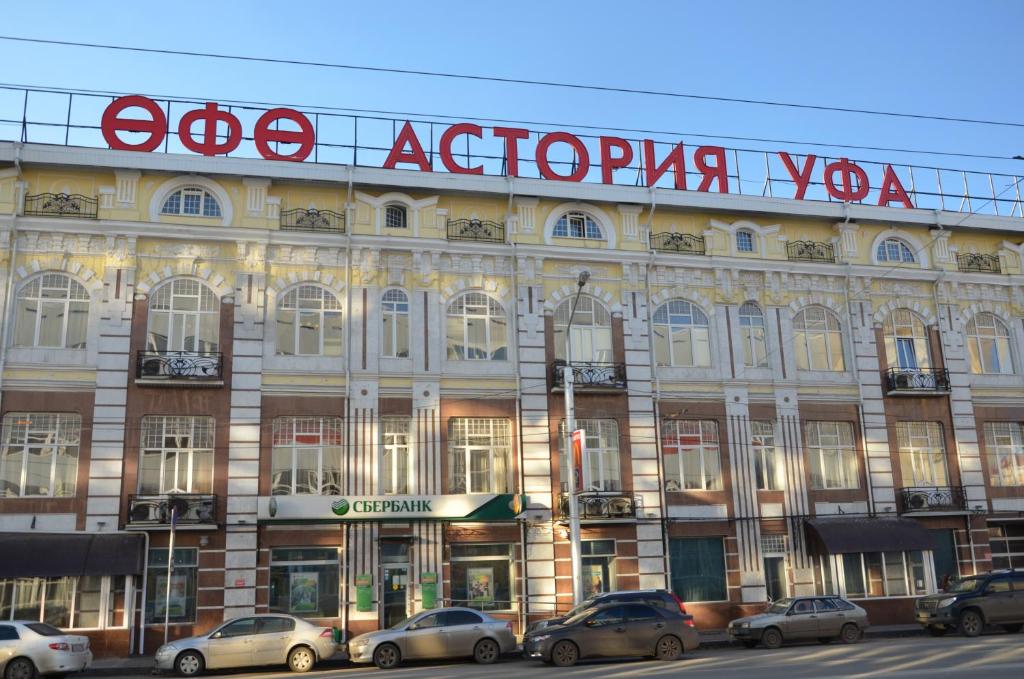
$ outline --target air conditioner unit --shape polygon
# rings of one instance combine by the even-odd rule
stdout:
[[[915,377],[910,373],[898,373],[894,375],[894,388],[899,389],[910,389],[914,388],[913,378]]]
[[[908,495],[906,501],[907,508],[910,510],[924,510],[929,508],[930,501],[928,493],[924,492],[913,492]]]

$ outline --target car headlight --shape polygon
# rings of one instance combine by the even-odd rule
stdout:
[[[950,597],[939,601],[937,605],[938,608],[944,608],[953,605],[956,601],[958,597]]]
[[[743,622],[739,624],[739,627],[744,628],[748,628],[750,627],[750,623],[748,622]]]
[[[363,648],[368,645],[370,639],[360,639],[352,641],[350,645],[354,648]]]
[[[174,649],[169,645],[161,645],[157,650],[155,656],[163,656],[172,653]]]

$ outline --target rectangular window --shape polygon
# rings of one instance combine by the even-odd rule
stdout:
[[[583,463],[583,487],[577,490],[595,492],[605,491],[612,492],[621,491],[618,424],[616,420],[606,419],[582,419],[576,421],[576,428],[585,431],[585,449]],[[560,459],[561,492],[568,492],[568,476],[570,465],[566,451],[567,438],[566,421],[562,420],[559,430],[558,443]]]
[[[687,603],[724,601],[728,599],[726,581],[724,542],[723,538],[674,538],[669,540],[669,551],[671,570],[671,584],[673,592]]]
[[[722,490],[722,481],[718,430],[716,421],[686,420],[666,420],[662,426],[662,441],[665,463],[666,491],[697,490]]]
[[[807,450],[811,471],[813,489],[860,489],[859,467],[854,442],[852,424],[845,422],[807,422],[805,429]]]
[[[1024,486],[1024,426],[1016,422],[985,422],[984,430],[987,464],[991,486]]]
[[[165,614],[170,623],[193,623],[196,619],[197,578],[198,564],[198,550],[189,548],[175,548],[173,566],[170,578],[170,585],[168,597],[168,549],[151,549],[149,553],[149,565],[146,598],[146,624],[164,624]]]
[[[918,596],[926,594],[934,590],[929,586],[925,562],[927,552],[919,551],[898,552],[848,553],[835,556],[845,584],[845,593],[848,598],[864,598]],[[829,558],[825,556],[822,560],[822,568],[828,570],[830,566]]]
[[[340,417],[282,417],[274,419],[272,458],[272,495],[323,494],[328,495],[341,493],[341,458],[344,435],[344,422]]]
[[[933,422],[900,422],[896,424],[900,466],[904,487],[934,487],[947,485],[946,459],[941,424]]]
[[[76,494],[81,417],[75,414],[11,412],[3,416],[3,447],[0,451],[0,497],[72,497]]]
[[[214,418],[198,416],[147,416],[142,418],[141,457],[139,476],[139,494],[144,495],[162,495],[177,492],[182,493],[211,494],[213,487],[214,436]]]
[[[783,465],[778,451],[775,444],[775,430],[774,423],[770,421],[751,421],[752,444],[754,457],[757,486],[758,490],[783,490]]]
[[[612,581],[614,574],[613,565],[616,552],[615,541],[611,539],[604,540],[587,540],[581,541],[581,554],[583,581],[583,595],[585,599],[595,595],[613,590]]]
[[[993,570],[1000,569],[1020,568],[1024,567],[1024,522],[1014,521],[1006,521],[1004,522],[989,522],[989,528]]]
[[[410,449],[410,418],[381,418],[381,440],[380,489],[381,494],[408,494],[410,490],[411,458]]]
[[[44,622],[65,629],[99,629],[125,627],[124,608],[126,581],[125,576],[85,576],[77,577],[0,579],[0,621],[21,620]]]
[[[312,618],[338,618],[340,586],[338,549],[333,548],[290,547],[271,549],[269,609],[271,613],[283,613]]]
[[[451,560],[451,605],[471,607],[480,610],[510,610],[514,608],[512,597],[513,567],[512,569],[513,547],[509,544],[454,543],[450,546]]]
[[[449,494],[472,493],[510,493],[509,464],[511,453],[511,429],[509,420],[498,418],[451,418],[448,427]]]

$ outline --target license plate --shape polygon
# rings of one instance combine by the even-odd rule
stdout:
[[[72,647],[72,651],[75,652],[82,652],[86,649],[85,648],[84,644],[73,644]]]

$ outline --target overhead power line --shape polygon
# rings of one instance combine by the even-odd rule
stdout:
[[[758,99],[720,96],[690,93],[588,84],[424,70],[312,61],[219,53],[82,42],[0,35],[0,40],[28,43],[180,56],[289,65],[466,80],[616,93],[787,108],[935,121],[1024,128],[1024,122],[1002,121],[962,117],[888,111]]]

